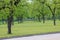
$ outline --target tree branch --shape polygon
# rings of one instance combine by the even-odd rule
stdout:
[[[50,10],[52,12],[53,14],[53,12],[50,6],[48,5],[46,5]]]
[[[15,0],[14,3],[15,6],[17,6],[20,1],[21,0]]]

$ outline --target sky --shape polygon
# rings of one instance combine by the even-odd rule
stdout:
[[[27,0],[28,3],[31,3],[33,1],[31,0]]]

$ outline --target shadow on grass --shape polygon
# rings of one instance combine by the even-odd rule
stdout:
[[[16,38],[25,37],[33,36],[40,35],[44,35],[55,34],[60,33],[60,31],[56,32],[52,32],[46,33],[35,34],[32,34],[20,36],[15,36],[3,38],[0,38],[0,40],[8,39],[12,38]]]

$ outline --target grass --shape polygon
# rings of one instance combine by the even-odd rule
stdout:
[[[46,21],[46,23],[44,24],[41,22],[42,23],[38,22],[30,21],[26,21],[23,23],[19,24],[15,23],[12,27],[12,34],[8,35],[10,34],[7,34],[7,25],[6,24],[2,25],[0,25],[0,38],[10,37],[15,36],[20,36],[32,34],[39,34],[43,33],[56,32],[60,31],[60,21],[55,22],[58,24],[55,26],[54,26],[52,21]]]

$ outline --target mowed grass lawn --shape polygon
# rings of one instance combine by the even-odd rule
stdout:
[[[33,34],[39,34],[52,32],[58,32],[59,31],[60,33],[60,21],[56,21],[57,25],[55,26],[53,25],[53,21],[46,21],[46,23],[44,24],[41,22],[28,21],[24,21],[26,22],[20,23],[21,24],[15,23],[12,27],[12,34],[8,35],[10,34],[7,34],[7,25],[6,24],[0,25],[0,38],[10,37],[15,36],[20,36]]]

